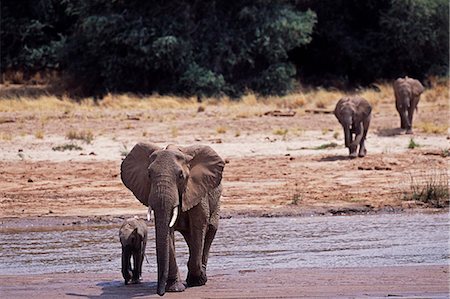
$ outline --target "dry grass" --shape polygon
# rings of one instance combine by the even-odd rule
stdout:
[[[394,102],[394,94],[393,90],[392,85],[393,84],[385,82],[383,83],[375,84],[376,88],[378,88],[379,92],[373,89],[364,89],[357,94],[364,98],[371,104],[373,108],[377,106],[381,103],[386,103],[390,104]]]
[[[433,134],[443,134],[447,133],[448,129],[448,125],[446,124],[437,124],[430,122],[422,122],[420,123],[415,125],[415,127],[419,129],[423,132],[428,134],[432,133]]]
[[[6,141],[10,141],[14,138],[13,137],[10,133],[3,132],[0,132],[0,140]]]
[[[432,206],[440,208],[448,206],[449,200],[449,181],[447,171],[444,169],[437,169],[421,173],[409,173],[409,186],[403,191],[402,200],[414,200],[423,202]]]
[[[225,134],[227,132],[227,128],[223,126],[220,126],[216,128],[216,133],[221,134]]]
[[[327,90],[320,88],[316,89],[309,92],[304,95],[307,103],[311,106],[318,108],[327,109],[333,109],[338,100],[344,96],[344,93],[340,91],[333,91]]]
[[[81,140],[89,144],[94,140],[94,136],[92,132],[92,131],[89,130],[77,131],[72,130],[66,133],[66,138],[70,140]]]
[[[444,103],[448,108],[448,100],[450,93],[449,86],[449,82],[443,78],[431,77],[430,79],[431,85],[432,83],[433,88],[425,90],[425,91],[421,97],[425,102],[434,103],[438,102],[440,103]]]
[[[61,100],[53,96],[42,96],[37,99],[22,97],[24,98],[8,99],[0,99],[0,112],[6,112],[27,111],[40,112],[47,111],[51,112],[56,111],[64,111],[72,109],[73,107],[77,107],[79,109],[84,109],[86,104],[82,103],[79,104],[72,101],[67,98]]]
[[[153,95],[142,97],[132,94],[108,94],[101,100],[97,102],[90,97],[77,102],[67,97],[58,98],[47,94],[29,96],[23,92],[24,96],[12,96],[2,92],[0,96],[0,112],[32,111],[37,112],[52,112],[56,111],[68,113],[86,110],[134,110],[189,109],[196,112],[199,108],[196,97],[185,98],[172,96]],[[277,109],[299,110],[307,108],[314,108],[333,109],[337,101],[348,93],[337,90],[328,90],[321,88],[299,92],[280,97],[261,97],[252,93],[245,94],[239,101],[226,97],[204,99],[201,107],[209,111],[214,111],[207,106],[219,106],[226,107],[229,115],[239,118],[258,116],[270,110]],[[365,98],[375,107],[379,104],[392,104],[394,97],[391,82],[382,82],[375,84],[376,88],[359,90],[355,93]],[[433,88],[426,90],[422,96],[424,102],[435,103],[448,107],[449,90],[447,80],[432,78]]]
[[[155,110],[162,109],[173,109],[190,108],[194,108],[198,105],[196,99],[192,98],[183,98],[172,96],[164,96],[154,95],[147,97],[138,97],[134,95],[130,94],[108,94],[99,102],[98,106],[103,108],[120,109],[134,109],[138,110],[143,109],[151,109]]]
[[[288,129],[284,128],[280,128],[273,130],[273,134],[275,135],[286,136],[288,132]]]
[[[39,139],[43,139],[44,137],[44,132],[41,130],[37,130],[39,131],[36,131],[34,135],[35,137],[35,138]]]

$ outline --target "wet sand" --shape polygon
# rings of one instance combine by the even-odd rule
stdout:
[[[388,297],[425,298],[448,298],[449,294],[448,275],[448,266],[416,266],[358,268],[334,268],[328,269],[316,268],[232,271],[224,272],[217,272],[210,274],[207,285],[201,287],[189,288],[184,293],[166,293],[165,298],[309,298],[313,297],[332,298],[361,298],[365,297],[378,298]],[[143,284],[124,286],[120,273],[102,274],[77,273],[73,274],[30,275],[20,276],[0,276],[1,284],[0,297],[5,298],[154,298],[159,297],[156,293],[156,276],[150,277],[144,277]]]

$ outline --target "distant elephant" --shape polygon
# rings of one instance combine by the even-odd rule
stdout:
[[[186,282],[187,286],[198,286],[203,285],[207,282],[206,269],[210,247],[217,231],[219,219],[219,201],[222,190],[221,184],[224,161],[213,149],[207,146],[200,146],[178,147],[174,145],[170,145],[163,149],[153,144],[138,143],[134,147],[121,164],[121,178],[126,187],[130,189],[138,200],[148,207],[149,215],[154,211],[155,223],[157,264],[158,274],[157,293],[162,296],[167,292],[179,292],[184,291],[185,287],[180,280],[175,254],[174,230],[179,231],[183,236],[189,249],[188,272]]]
[[[418,103],[420,99],[420,96],[424,90],[423,86],[418,80],[410,78],[406,76],[405,78],[399,78],[395,81],[393,85],[396,103],[396,108],[400,116],[401,125],[401,129],[405,129],[407,134],[413,134],[412,125],[414,110],[417,109]]]
[[[368,101],[363,98],[358,96],[352,97],[345,97],[339,100],[335,107],[334,114],[342,126],[344,131],[345,141],[345,145],[349,150],[350,157],[356,157],[356,152],[359,143],[359,151],[358,156],[363,157],[366,155],[367,151],[365,147],[365,139],[370,125],[372,108]],[[355,138],[353,140],[353,134],[355,134]]]
[[[142,272],[142,265],[144,257],[147,239],[147,225],[144,220],[136,218],[130,218],[125,220],[121,227],[120,226],[119,235],[120,241],[122,245],[122,274],[126,285],[130,283],[139,283]],[[131,265],[131,256],[133,256],[133,260],[134,264],[132,269]]]

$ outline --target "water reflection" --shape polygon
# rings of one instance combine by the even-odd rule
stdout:
[[[239,269],[315,267],[368,266],[420,264],[449,264],[448,241],[449,226],[447,214],[415,214],[409,215],[335,216],[330,217],[296,218],[240,218],[222,219],[212,247],[209,268],[213,270],[226,269]],[[92,228],[88,230],[79,230],[5,233],[0,234],[1,267],[0,274],[30,274],[68,272],[120,272],[120,259],[121,249],[118,237],[118,228]],[[154,230],[152,226],[149,230],[149,240],[147,247],[148,264],[144,263],[144,272],[156,272]],[[181,270],[185,273],[188,254],[188,249],[181,236],[177,232],[177,260]]]

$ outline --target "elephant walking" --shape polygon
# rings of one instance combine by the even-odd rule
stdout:
[[[126,187],[130,189],[138,200],[148,207],[149,215],[154,211],[155,223],[158,276],[157,293],[162,296],[167,291],[176,292],[184,291],[185,287],[180,279],[176,260],[174,230],[180,231],[189,247],[188,273],[186,281],[187,286],[198,286],[203,285],[207,282],[206,269],[210,247],[217,231],[219,219],[219,201],[222,189],[221,184],[224,162],[213,149],[207,146],[200,146],[178,147],[170,144],[165,150],[153,144],[138,143],[134,147],[121,164],[121,178]]]
[[[345,137],[345,145],[349,150],[350,157],[356,157],[357,148],[359,144],[359,151],[358,156],[363,157],[366,155],[367,151],[365,147],[365,142],[371,119],[371,114],[372,108],[368,101],[361,97],[356,96],[354,97],[346,97],[339,100],[335,108],[334,113],[343,128]],[[353,140],[353,134],[355,134],[355,138]]]
[[[122,274],[126,285],[130,283],[139,283],[142,272],[142,265],[144,257],[147,239],[147,225],[144,220],[136,218],[130,218],[125,220],[121,227],[120,226],[119,235],[120,241],[122,245]],[[133,268],[131,266],[131,255],[134,263]]]
[[[407,134],[413,134],[412,125],[414,110],[417,109],[418,103],[420,99],[420,96],[424,90],[423,86],[418,80],[410,78],[406,76],[405,78],[399,78],[394,82],[393,87],[395,96],[396,104],[396,108],[400,116],[401,125],[401,129],[405,129]]]

